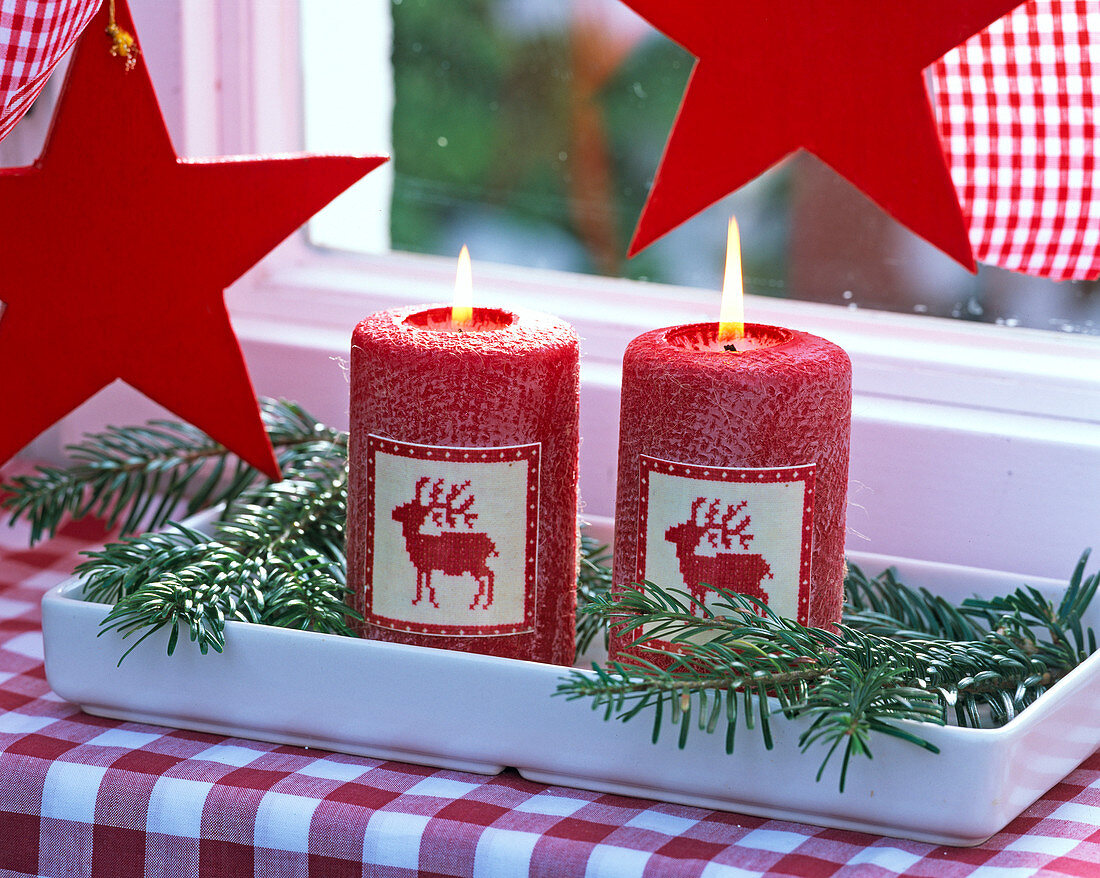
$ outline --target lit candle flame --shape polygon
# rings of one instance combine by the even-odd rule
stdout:
[[[470,324],[473,318],[472,267],[467,245],[463,245],[458,260],[453,307],[451,316],[453,324],[460,327]]]
[[[739,228],[735,218],[731,217],[729,222],[726,260],[719,325],[718,338],[719,342],[730,342],[744,337],[744,296]]]

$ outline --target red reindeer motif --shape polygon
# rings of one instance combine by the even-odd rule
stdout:
[[[469,480],[447,486],[446,480],[423,477],[417,481],[414,499],[395,508],[391,517],[400,524],[407,551],[416,571],[416,596],[411,603],[415,605],[421,601],[424,587],[431,605],[438,607],[435,590],[431,583],[432,572],[438,570],[447,575],[461,576],[470,573],[480,587],[469,608],[474,609],[484,597],[482,608],[487,610],[493,602],[494,575],[487,562],[489,557],[498,555],[495,544],[486,533],[457,530],[460,524],[471,530],[478,514],[469,511],[476,498],[468,493],[460,504],[459,499],[471,485]],[[420,530],[430,516],[442,532],[425,534]],[[431,486],[426,498],[425,491],[430,482]]]
[[[705,496],[693,500],[689,521],[667,528],[664,538],[676,546],[676,554],[684,583],[694,600],[701,605],[708,590],[719,588],[750,596],[766,603],[767,597],[762,587],[763,580],[773,578],[770,566],[762,555],[746,553],[753,536],[748,530],[752,518],[746,511],[747,501],[726,504],[722,513],[723,502],[717,499],[710,501]],[[714,553],[697,554],[704,538]],[[735,551],[735,538],[741,551]]]

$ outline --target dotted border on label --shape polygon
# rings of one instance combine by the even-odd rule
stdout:
[[[410,443],[370,434],[368,438],[367,459],[367,495],[364,615],[367,623],[392,630],[438,636],[480,637],[528,633],[533,631],[536,623],[539,502],[541,443],[493,448],[450,446],[436,446]],[[375,524],[375,479],[376,457],[379,452],[409,459],[463,463],[503,463],[527,461],[527,506],[525,559],[524,619],[522,623],[495,625],[438,625],[427,623],[412,623],[371,612],[373,585],[373,555]]]
[[[814,495],[817,465],[813,463],[785,467],[757,468],[717,467],[681,463],[641,454],[639,458],[639,499],[635,582],[644,582],[646,564],[649,494],[649,475],[654,472],[701,481],[770,484],[800,481],[805,483],[803,512],[797,619],[802,624],[807,624],[808,618],[812,562]],[[627,636],[631,642],[641,634],[636,630]]]

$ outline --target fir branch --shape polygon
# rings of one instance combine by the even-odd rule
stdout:
[[[589,536],[582,534],[581,541],[577,589],[576,654],[578,658],[587,651],[597,636],[602,636],[605,650],[607,648],[609,631],[598,616],[585,611],[589,605],[607,596],[611,586],[610,551],[608,546]]]
[[[1,489],[5,494],[0,507],[11,512],[10,522],[24,518],[32,524],[31,544],[54,534],[64,520],[92,515],[106,520],[110,529],[119,526],[123,535],[162,527],[182,506],[184,516],[234,498],[264,478],[255,469],[232,456],[227,449],[190,424],[158,420],[140,426],[123,428],[111,427],[67,448],[73,463],[64,468],[40,466],[34,475],[15,477]],[[320,455],[346,454],[346,435],[318,423],[294,403],[266,399],[261,401],[261,413],[281,466],[290,473]]]
[[[1077,567],[1057,610],[1034,589],[1022,588],[1006,596],[987,600],[971,599],[956,607],[929,592],[905,587],[891,570],[871,581],[853,566],[849,579],[847,623],[830,632],[806,627],[778,616],[751,598],[718,590],[719,597],[701,610],[688,594],[650,584],[592,601],[587,610],[626,635],[636,635],[634,658],[586,673],[576,671],[562,680],[557,693],[569,699],[591,698],[593,708],[626,721],[652,709],[656,741],[666,712],[679,729],[679,746],[686,744],[690,713],[697,710],[699,727],[709,733],[724,725],[727,750],[731,752],[739,718],[748,729],[758,725],[766,746],[771,747],[770,716],[779,711],[786,718],[805,717],[811,722],[799,739],[801,750],[825,746],[818,780],[836,752],[842,754],[838,780],[842,791],[853,756],[871,756],[871,736],[883,733],[935,751],[934,747],[900,720],[945,725],[949,710],[960,725],[989,728],[1011,720],[1096,648],[1093,631],[1084,629],[1080,619],[1100,584],[1100,573],[1084,578],[1087,552]]]
[[[1096,649],[1095,637],[1092,631],[1083,629],[1082,617],[1100,586],[1100,572],[1086,579],[1084,575],[1090,553],[1087,549],[1077,564],[1057,609],[1034,588],[1024,587],[1006,596],[989,599],[970,598],[962,603],[962,612],[985,623],[988,628],[1001,634],[1028,651],[1042,651],[1041,631],[1048,635],[1047,649],[1053,647],[1056,655],[1065,658],[1074,657],[1079,662]]]
[[[989,599],[969,598],[956,607],[922,589],[917,592],[898,582],[893,569],[870,581],[855,564],[850,566],[844,622],[848,627],[897,641],[907,641],[918,650],[911,669],[931,686],[939,686],[944,705],[953,710],[957,724],[975,727],[1003,724],[1022,711],[1096,649],[1095,632],[1082,626],[1082,616],[1100,587],[1100,572],[1086,579],[1084,574],[1090,552],[1086,549],[1077,564],[1057,609],[1034,588],[1022,587],[1009,594]]]
[[[178,555],[166,552],[129,570],[129,591],[118,600],[101,624],[101,634],[116,629],[124,639],[139,633],[138,639],[121,655],[120,662],[147,637],[166,627],[171,630],[166,650],[170,656],[178,645],[180,630],[186,630],[202,652],[223,650],[226,621],[252,622],[355,637],[348,620],[362,618],[349,605],[343,567],[305,546],[292,552],[236,547],[209,539],[186,547]],[[77,570],[89,582],[110,577],[109,567],[118,565],[116,550],[138,551],[155,537],[164,535],[149,534],[107,547]]]
[[[895,570],[891,567],[874,579],[869,579],[857,565],[849,563],[846,577],[844,617],[846,625],[860,630],[896,638],[910,637],[920,639],[931,637],[952,640],[978,640],[987,630],[975,625],[963,612],[941,597],[933,595],[925,589],[913,589],[898,581]]]
[[[246,494],[229,507],[223,519],[216,526],[216,537],[219,542],[242,547],[253,553],[284,554],[302,548],[308,548],[323,556],[332,564],[344,566],[343,534],[346,512],[346,478],[342,469],[328,474],[328,478],[286,480]]]
[[[184,628],[202,651],[223,649],[225,621],[235,619],[353,636],[347,620],[361,618],[347,603],[348,595],[341,539],[346,511],[346,475],[344,459],[335,455],[311,457],[298,464],[299,478],[249,489],[231,504],[209,538],[178,525],[163,533],[132,537],[93,553],[76,569],[94,596],[119,599],[104,621],[102,631],[118,630],[124,638],[141,632],[137,644],[159,629],[170,626],[168,653],[172,653]]]
[[[828,747],[815,778],[819,782],[835,752],[843,744],[842,763],[839,772],[839,790],[843,792],[852,756],[871,757],[870,738],[873,733],[890,735],[935,753],[940,751],[925,739],[895,723],[899,719],[943,725],[942,709],[932,694],[911,685],[903,669],[886,665],[864,666],[840,652],[831,663],[833,673],[823,677],[801,705],[788,711],[791,716],[804,715],[813,721],[799,738],[800,751],[804,753],[815,745]]]
[[[119,664],[143,641],[161,629],[169,628],[167,651],[170,656],[177,646],[181,629],[185,629],[204,655],[210,649],[221,652],[224,645],[224,628],[226,620],[258,621],[264,605],[264,587],[273,570],[265,566],[260,559],[243,555],[230,547],[206,544],[201,558],[179,569],[158,571],[146,582],[118,601],[101,624],[100,635],[116,629],[124,639],[140,632],[139,638],[120,656]]]
[[[771,720],[776,710],[789,719],[806,714],[814,720],[799,741],[804,750],[815,743],[830,744],[821,771],[841,743],[846,743],[840,781],[842,789],[851,755],[869,754],[868,740],[872,732],[891,734],[930,748],[928,742],[896,725],[896,719],[914,719],[943,724],[943,710],[934,693],[913,685],[907,667],[884,673],[883,654],[892,651],[882,639],[857,634],[852,643],[843,636],[801,626],[774,613],[751,598],[722,591],[713,609],[703,608],[701,616],[691,614],[692,596],[646,583],[644,591],[630,590],[593,606],[593,610],[624,633],[638,633],[634,648],[647,658],[596,669],[595,677],[576,671],[558,687],[566,698],[591,697],[594,708],[628,721],[649,707],[654,709],[653,739],[658,740],[666,710],[672,723],[680,725],[678,744],[685,747],[693,709],[698,712],[698,727],[709,733],[724,725],[727,751],[732,753],[738,721],[749,729],[758,728],[768,749],[772,746]]]
[[[177,573],[191,565],[199,563],[211,548],[210,539],[205,534],[172,522],[164,531],[126,537],[115,543],[108,544],[100,550],[82,552],[89,559],[76,567],[75,574],[83,580],[83,598],[88,601],[109,604],[115,604],[149,583],[164,575]]]
[[[68,470],[40,469],[38,476],[17,480],[7,504],[15,516],[31,517],[35,539],[55,529],[66,515],[98,514],[122,523],[123,538],[91,553],[75,572],[83,579],[85,599],[114,604],[100,631],[118,630],[124,638],[138,636],[123,656],[156,631],[169,628],[168,651],[171,655],[184,631],[204,652],[223,649],[225,621],[236,619],[350,635],[349,621],[358,617],[347,602],[342,541],[346,506],[346,434],[324,426],[295,404],[265,400],[261,408],[286,479],[272,485],[245,463],[230,464],[228,451],[191,426],[162,422],[98,434],[72,449],[75,462]],[[158,526],[184,501],[188,515],[207,505],[228,503],[211,536],[171,523],[164,531],[125,536],[142,521]]]
[[[356,633],[348,624],[349,619],[362,620],[361,616],[349,607],[347,601],[350,596],[342,566],[333,564],[330,559],[310,549],[304,549],[294,560],[294,568],[270,582],[265,594],[266,604],[259,620],[261,624],[355,637]]]

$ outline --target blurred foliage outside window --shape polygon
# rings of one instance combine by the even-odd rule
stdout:
[[[984,266],[976,278],[893,221],[813,156],[797,154],[661,240],[632,260],[625,260],[626,247],[655,171],[694,59],[613,0],[393,0],[395,103],[393,130],[395,180],[392,208],[392,245],[395,250],[453,255],[466,242],[477,260],[634,278],[717,290],[720,286],[728,215],[735,212],[742,226],[746,289],[751,293],[1100,335],[1100,283],[1053,283]]]

